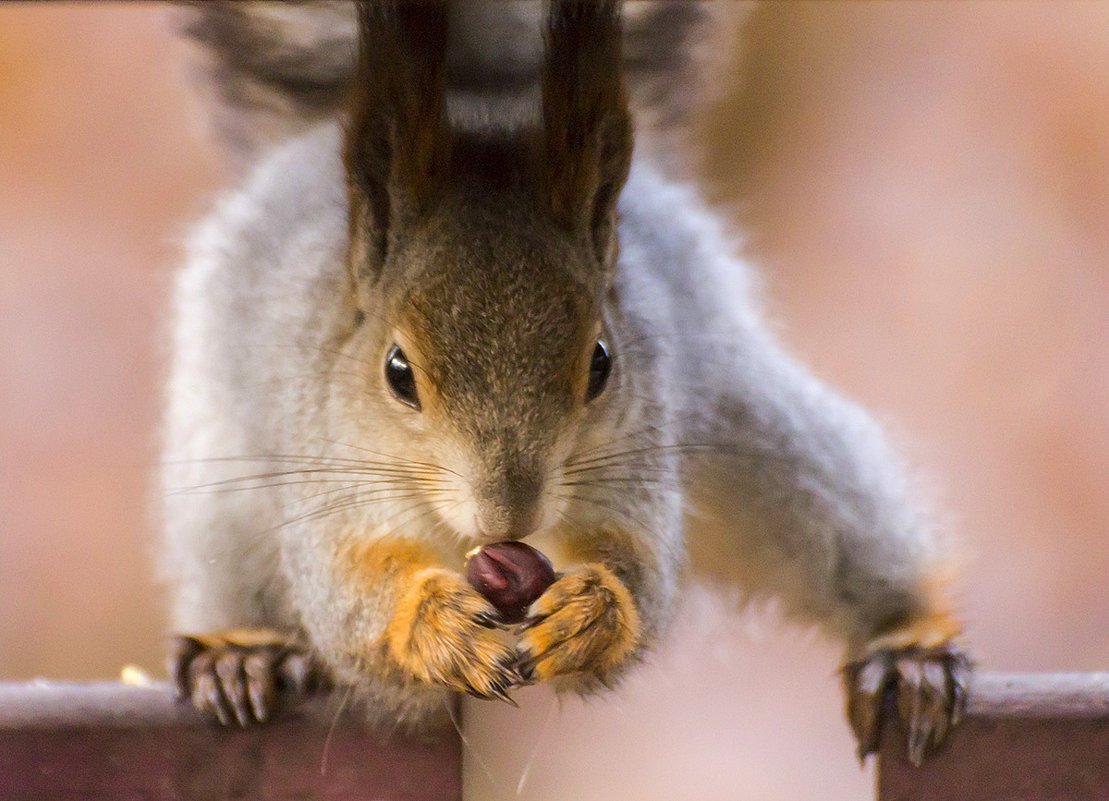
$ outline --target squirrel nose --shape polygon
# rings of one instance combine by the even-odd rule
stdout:
[[[483,538],[493,541],[522,539],[533,532],[539,519],[539,506],[543,488],[542,476],[536,471],[515,469],[505,472],[487,494],[480,506],[480,527]]]

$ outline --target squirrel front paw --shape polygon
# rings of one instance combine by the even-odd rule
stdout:
[[[199,711],[226,726],[236,723],[243,728],[269,721],[280,707],[327,685],[327,681],[321,668],[306,648],[280,632],[267,629],[234,629],[203,635],[178,635],[173,638],[168,666],[180,701],[189,702]]]
[[[971,662],[967,655],[953,640],[958,627],[947,619],[928,618],[903,627],[870,642],[863,657],[848,663],[843,670],[847,699],[848,718],[857,739],[860,760],[878,749],[885,693],[892,689],[896,694],[899,717],[907,735],[909,761],[918,767],[927,755],[940,746],[964,715]]]
[[[635,651],[641,637],[639,615],[630,592],[611,570],[601,563],[587,565],[558,579],[532,606],[532,615],[520,626],[521,636],[518,648],[520,657],[517,667],[524,682],[541,681],[568,674],[585,673],[604,683]]]
[[[393,659],[407,672],[423,682],[439,685],[485,699],[497,698],[512,703],[506,691],[520,682],[514,666],[516,654],[498,631],[497,611],[458,574],[444,569],[428,568],[416,574],[412,585],[400,598],[387,631],[388,648]]]

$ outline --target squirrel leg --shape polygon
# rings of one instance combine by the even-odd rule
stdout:
[[[692,506],[700,513],[689,518],[691,562],[707,579],[740,585],[753,596],[778,595],[789,613],[806,622],[816,623],[848,645],[844,670],[848,718],[863,758],[877,748],[886,691],[897,692],[899,717],[908,734],[909,758],[918,765],[958,723],[964,707],[970,663],[958,644],[962,627],[944,599],[952,561],[948,549],[912,496],[911,484],[877,425],[859,409],[826,389],[759,331],[736,338],[734,385],[719,397],[709,427],[686,435],[722,445],[690,460],[700,472],[692,479]]]
[[[878,749],[885,695],[890,691],[896,694],[899,720],[907,735],[909,761],[918,767],[926,756],[942,744],[948,734],[960,721],[965,710],[971,661],[956,641],[960,629],[956,620],[946,613],[933,613],[892,629],[872,639],[863,647],[861,655],[844,665],[843,676],[847,698],[847,717],[858,741],[858,752],[860,760]]]
[[[269,721],[279,709],[310,693],[327,686],[327,679],[308,649],[289,635],[270,629],[244,628],[199,635],[178,635],[173,638],[168,666],[180,701],[191,703],[196,709],[225,726],[236,724],[243,728]]]

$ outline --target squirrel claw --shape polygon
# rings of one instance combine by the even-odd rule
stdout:
[[[484,690],[480,690],[472,686],[467,687],[465,691],[468,695],[481,700],[499,700],[519,709],[518,703],[508,694],[508,690],[517,684],[507,677],[499,682],[491,685]]]
[[[473,622],[484,628],[491,629],[503,629],[505,624],[497,617],[487,612],[479,612],[472,617]]]
[[[536,614],[527,618],[513,628],[513,633],[519,635],[529,630],[542,623],[550,615],[542,614]]]
[[[920,766],[927,755],[939,747],[962,718],[966,703],[966,691],[972,664],[962,650],[951,643],[933,648],[880,649],[864,659],[850,663],[844,667],[843,674],[848,696],[847,708],[849,721],[858,741],[858,756],[861,762],[878,749],[883,722],[884,700],[887,692],[895,694],[899,718],[907,738],[907,757],[914,766]]]
[[[516,664],[515,668],[522,682],[527,684],[534,683],[535,679],[535,668],[538,661],[534,656],[519,659]]]
[[[189,699],[191,694],[189,674],[188,669],[190,664],[198,654],[205,650],[202,644],[195,638],[187,636],[174,636],[171,641],[170,652],[167,659],[168,670],[175,689],[175,697],[178,702],[183,702]]]
[[[516,708],[520,708],[518,704],[507,692],[507,688],[495,687],[490,690],[490,694],[495,698],[504,702]]]
[[[310,654],[278,633],[253,630],[238,630],[221,634],[174,637],[169,660],[178,701],[191,703],[194,708],[225,726],[236,724],[243,728],[268,722],[282,704],[323,687],[326,683]]]

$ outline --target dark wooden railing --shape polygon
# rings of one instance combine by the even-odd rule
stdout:
[[[972,683],[967,719],[953,734],[948,744],[917,769],[907,762],[904,738],[896,726],[886,726],[880,753],[878,780],[878,801],[1109,801],[1109,673],[1082,674],[978,675]]]
[[[461,797],[461,748],[453,733],[432,741],[386,739],[368,732],[351,713],[337,717],[335,699],[322,699],[303,705],[267,726],[247,731],[217,728],[171,700],[169,687],[132,688],[113,683],[91,684],[32,683],[0,685],[0,799],[6,801],[206,801],[233,799],[244,801],[459,801]],[[945,747],[916,769],[905,760],[905,740],[896,725],[886,725],[879,757],[878,799],[887,801],[1109,801],[1109,673],[1100,674],[978,675],[972,684],[967,718]]]
[[[461,752],[457,735],[424,742],[374,736],[349,713],[337,718],[336,701],[322,698],[297,708],[268,725],[251,730],[219,729],[186,707],[173,703],[168,685],[136,688],[113,683],[91,684],[34,683],[0,685],[0,798],[4,801],[377,801],[459,801],[461,797]]]

